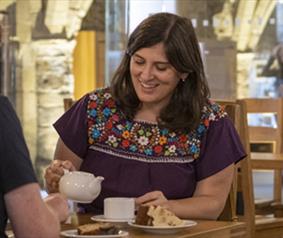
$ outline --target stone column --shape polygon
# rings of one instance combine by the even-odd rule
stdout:
[[[22,14],[16,14],[16,32],[17,38],[19,42],[19,47],[17,67],[17,110],[22,123],[24,135],[30,152],[31,159],[34,165],[35,161],[37,152],[37,139],[36,137],[37,133],[36,94],[36,87],[35,68],[34,53],[31,47],[32,43],[31,42],[32,29],[34,16],[37,12],[35,8],[40,9],[39,0],[31,4],[31,1],[21,0],[16,1],[16,12]]]
[[[277,22],[276,27],[277,41],[281,43],[283,43],[283,4],[277,3],[276,8],[276,20]]]
[[[63,98],[68,97],[72,97],[73,91],[72,59],[72,55],[75,44],[75,41],[70,41],[62,39],[56,40],[45,40],[35,41],[33,44],[33,48],[36,53],[36,71],[37,93],[38,100],[37,101],[38,128],[37,139],[37,145],[38,151],[35,165],[40,182],[42,182],[42,174],[46,167],[51,161],[53,159],[54,151],[58,137],[58,136],[52,125],[64,112],[63,103]]]

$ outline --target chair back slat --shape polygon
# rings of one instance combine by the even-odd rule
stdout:
[[[238,131],[243,145],[247,155],[245,159],[240,162],[241,174],[241,188],[243,193],[244,209],[244,214],[243,219],[247,225],[248,234],[252,237],[256,236],[255,235],[255,209],[253,183],[252,171],[250,154],[249,131],[247,119],[247,108],[245,100],[237,100],[238,105],[239,103],[240,109],[239,120],[240,126]]]
[[[247,114],[253,113],[262,114],[267,113],[271,113],[275,115],[276,120],[277,128],[273,128],[272,126],[264,126],[266,125],[258,126],[249,126],[249,138],[251,143],[274,143],[274,147],[273,152],[276,153],[283,153],[283,147],[282,143],[283,137],[283,98],[247,98],[243,99],[247,106]]]

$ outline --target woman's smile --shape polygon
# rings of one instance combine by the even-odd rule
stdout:
[[[139,80],[142,87],[143,88],[147,90],[150,89],[154,89],[158,87],[160,85],[158,83],[150,82],[148,82],[148,83],[141,80]]]

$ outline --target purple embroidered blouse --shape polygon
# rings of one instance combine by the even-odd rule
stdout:
[[[214,174],[245,157],[245,153],[233,124],[219,105],[211,102],[209,106],[204,108],[201,122],[196,130],[188,134],[176,133],[167,129],[159,128],[157,124],[147,122],[127,120],[119,109],[111,95],[109,88],[97,90],[83,97],[54,124],[54,126],[65,145],[83,160],[80,170],[90,172],[97,176],[102,176],[106,179],[102,183],[102,190],[100,195],[92,204],[80,204],[87,212],[103,213],[103,200],[107,197],[137,197],[154,190],[161,190],[168,199],[180,199],[192,196],[197,182]]]

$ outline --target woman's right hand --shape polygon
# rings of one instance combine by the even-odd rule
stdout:
[[[76,169],[74,165],[70,161],[66,160],[53,160],[50,165],[46,168],[44,177],[47,190],[50,193],[54,193],[59,191],[59,182],[60,178],[64,175],[64,169],[71,171],[75,171]]]

